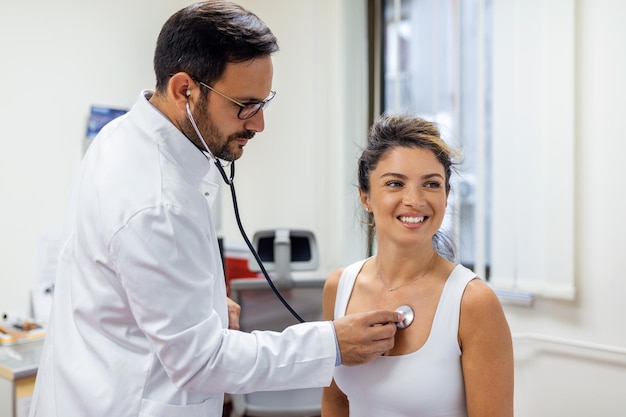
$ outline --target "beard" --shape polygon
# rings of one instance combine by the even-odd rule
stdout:
[[[236,142],[237,139],[251,139],[255,135],[255,131],[247,130],[237,132],[227,136],[224,135],[213,120],[207,108],[208,104],[207,100],[200,100],[197,104],[195,111],[192,112],[196,125],[212,155],[217,158],[227,161],[234,161],[243,155],[243,147]],[[190,120],[185,116],[180,122],[180,128],[183,134],[198,148],[202,151],[207,151],[202,140],[197,134]]]

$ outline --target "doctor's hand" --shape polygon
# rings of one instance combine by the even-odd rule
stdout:
[[[227,298],[227,303],[229,323],[229,329],[234,330],[240,330],[239,320],[241,307],[236,302],[229,298]]]
[[[369,362],[394,347],[394,339],[397,328],[396,322],[402,321],[402,315],[396,312],[381,310],[347,315],[333,321],[339,345],[343,365],[356,365]]]

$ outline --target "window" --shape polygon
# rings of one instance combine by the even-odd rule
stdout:
[[[443,227],[450,230],[456,241],[458,261],[474,269],[479,276],[487,278],[496,289],[513,290],[551,297],[570,299],[574,297],[573,252],[574,58],[574,0],[541,1],[532,0],[384,0],[374,14],[378,15],[378,48],[380,79],[373,81],[374,97],[380,97],[380,112],[413,114],[437,122],[445,139],[462,151],[463,156],[449,201],[449,211]]]

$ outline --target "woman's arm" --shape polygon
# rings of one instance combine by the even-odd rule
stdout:
[[[345,417],[349,416],[349,410],[347,397],[337,386],[333,380],[330,386],[323,389],[322,400],[322,417]],[[343,270],[339,269],[331,273],[325,282],[323,296],[323,316],[324,320],[334,320],[334,309],[337,290],[339,279]]]
[[[334,379],[330,386],[323,389],[322,398],[322,404],[321,411],[322,417],[349,417],[349,405],[346,395],[336,386]]]
[[[513,417],[514,375],[513,349],[510,331],[500,301],[492,290],[482,280],[476,279],[468,283],[462,300],[459,330],[459,341],[462,351],[462,364],[465,386],[468,417]]]

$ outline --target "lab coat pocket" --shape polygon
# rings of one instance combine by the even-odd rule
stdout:
[[[215,408],[216,399],[210,399],[201,404],[181,405],[176,405],[161,403],[152,400],[142,399],[140,407],[139,417],[204,417],[212,415],[211,411]]]

